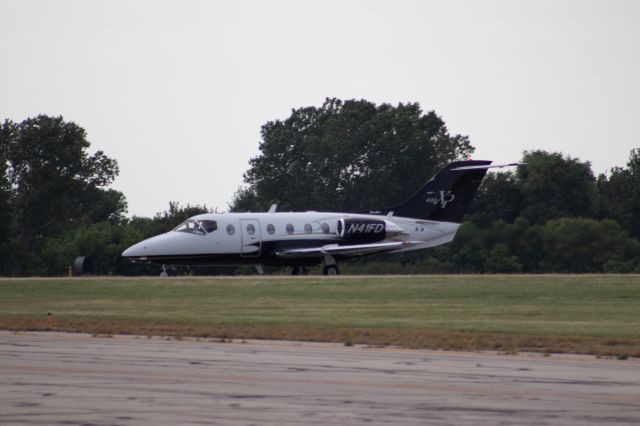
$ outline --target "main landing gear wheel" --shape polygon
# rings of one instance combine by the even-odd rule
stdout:
[[[323,275],[333,276],[335,275],[339,275],[339,269],[337,264],[332,264],[330,265],[325,265],[323,269]]]

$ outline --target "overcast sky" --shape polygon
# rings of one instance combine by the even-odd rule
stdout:
[[[596,174],[626,163],[630,149],[640,146],[640,1],[475,1],[300,1],[58,1],[0,0],[0,119],[19,121],[38,114],[59,115],[84,127],[94,150],[100,149],[120,163],[120,175],[113,186],[126,194],[130,215],[151,216],[166,209],[170,200],[226,209],[252,156],[257,156],[260,126],[270,120],[287,118],[293,108],[321,104],[326,97],[366,99],[377,103],[419,102],[424,111],[433,110],[444,119],[451,133],[467,135],[477,149],[473,158],[507,162],[519,160],[524,150],[558,151],[591,163]]]

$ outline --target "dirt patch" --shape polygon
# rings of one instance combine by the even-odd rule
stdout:
[[[640,357],[640,339],[626,338],[590,337],[571,337],[555,336],[477,333],[418,330],[395,328],[346,328],[326,329],[303,326],[262,325],[257,326],[203,325],[166,324],[138,322],[62,319],[23,317],[0,317],[0,329],[16,331],[49,331],[80,332],[101,335],[123,334],[155,336],[214,338],[229,341],[233,339],[257,339],[332,342],[378,346],[395,346],[418,349],[453,350],[471,351],[480,350],[493,350],[511,354],[521,352],[568,353],[623,357]]]

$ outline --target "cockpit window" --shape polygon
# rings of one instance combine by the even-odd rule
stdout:
[[[215,221],[207,220],[204,220],[200,221],[201,224],[207,233],[210,233],[216,230],[217,228],[217,222]]]
[[[209,220],[200,220],[188,219],[176,227],[173,231],[190,233],[198,235],[204,235],[212,232],[217,229],[217,222]]]

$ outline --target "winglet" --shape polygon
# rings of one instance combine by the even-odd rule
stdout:
[[[277,204],[272,204],[268,211],[268,213],[275,213],[277,208]]]

